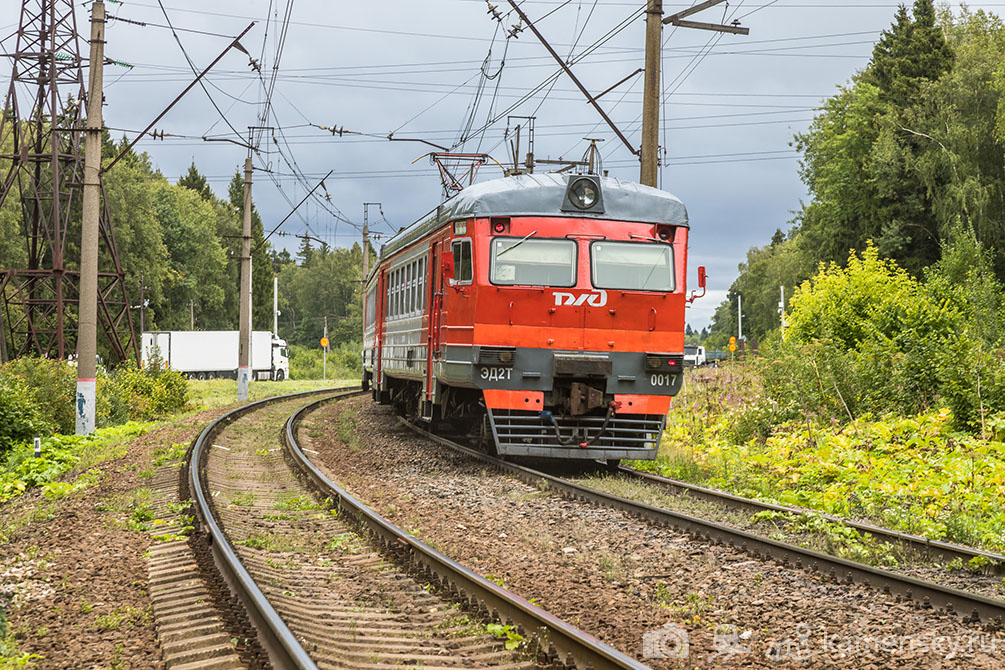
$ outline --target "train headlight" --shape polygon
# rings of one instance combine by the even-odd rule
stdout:
[[[596,185],[592,180],[585,178],[580,178],[573,183],[570,190],[570,201],[577,207],[584,210],[589,208],[596,204],[598,197],[598,190]]]
[[[570,177],[568,184],[562,208],[563,212],[578,212],[600,214],[604,212],[603,195],[601,187],[600,178],[594,175],[577,175]]]

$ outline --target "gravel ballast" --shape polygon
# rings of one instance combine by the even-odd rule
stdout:
[[[314,459],[330,477],[397,523],[461,562],[630,655],[656,667],[688,667],[703,663],[732,667],[982,668],[1005,668],[1005,637],[951,616],[931,612],[864,587],[833,584],[809,572],[787,568],[607,509],[558,497],[469,460],[412,433],[387,409],[361,397],[326,406],[306,418],[301,437],[303,445],[318,452]],[[686,637],[688,659],[678,658]]]

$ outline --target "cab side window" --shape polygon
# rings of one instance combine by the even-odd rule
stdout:
[[[452,242],[452,249],[455,271],[455,280],[459,283],[470,283],[473,278],[471,239],[463,239]]]

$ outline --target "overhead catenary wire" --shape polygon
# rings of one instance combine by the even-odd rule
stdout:
[[[175,40],[183,54],[194,75],[198,76],[198,71],[194,63],[188,54],[176,31],[173,29],[170,18],[163,4],[162,0],[156,0],[159,6]],[[201,79],[199,84],[221,119],[227,124],[238,138],[242,138],[242,134],[233,126],[220,109]]]
[[[552,80],[556,79],[564,73],[563,69],[559,68],[517,101],[501,112],[475,132],[483,132],[500,120],[511,113],[527,100],[532,98],[538,92],[550,84]],[[569,65],[581,60],[629,26],[636,18],[644,13],[644,9],[636,9],[625,19],[588,47],[571,61]]]
[[[306,154],[295,154],[304,150],[297,147],[299,137],[308,138],[309,136],[303,133],[298,133],[293,130],[296,126],[282,125],[273,113],[269,113],[269,121],[259,125],[275,125],[274,138],[266,142],[267,131],[261,131],[261,140],[264,146],[260,147],[263,153],[261,161],[265,167],[271,167],[270,177],[274,176],[283,185],[277,188],[285,188],[287,193],[291,193],[289,180],[285,175],[293,175],[290,179],[298,180],[307,176],[310,172],[311,166],[305,158]],[[373,66],[350,70],[346,69],[342,70],[322,68],[305,68],[301,70],[296,69],[276,68],[272,71],[272,77],[269,76],[268,69],[263,62],[263,67],[266,71],[264,77],[266,84],[271,84],[270,88],[271,94],[266,94],[263,86],[261,92],[263,97],[258,100],[266,99],[270,101],[270,106],[278,106],[279,117],[290,117],[289,111],[282,113],[287,108],[282,105],[287,104],[295,109],[295,117],[309,123],[312,119],[308,118],[316,113],[309,105],[303,105],[302,109],[293,103],[301,98],[292,95],[286,96],[284,92],[289,93],[289,89],[285,82],[301,81],[292,75],[303,74],[308,77],[321,72],[325,73],[334,72],[342,73],[346,72],[363,73],[360,78],[375,81],[380,86],[379,77],[366,75],[375,71]],[[563,94],[563,89],[568,90],[568,87],[564,87],[553,79],[544,89],[540,89],[530,100],[525,109],[540,108],[549,97],[552,90],[556,96]],[[779,123],[783,124],[792,123],[802,123],[806,121],[805,114],[800,114],[798,119],[772,119],[768,120],[763,117],[751,117],[751,121],[741,121],[727,125],[761,125]],[[569,11],[569,20],[566,26],[572,26],[571,11],[577,11],[577,21],[579,17],[578,12],[586,9],[581,1],[579,10],[568,0],[561,2],[539,3],[534,0],[527,0],[530,4],[547,5],[552,8],[552,12],[556,12],[564,7]],[[224,81],[214,76],[214,81],[207,83],[216,89],[213,94],[224,108],[228,102],[219,99],[218,95],[228,95],[226,89],[233,91],[238,89],[234,86],[227,86]],[[665,133],[669,130],[675,130],[679,128],[694,127],[721,127],[726,124],[705,124],[699,123],[689,124],[685,121],[676,119],[673,125],[669,124],[661,125],[661,131]],[[505,98],[513,89],[505,85],[513,81],[513,78],[507,75],[507,82],[497,84],[498,100],[507,100],[502,106],[518,98]],[[592,7],[611,7],[616,6],[635,7],[639,3],[616,3],[603,0],[593,0]],[[479,135],[478,142],[485,141],[487,145],[496,141],[498,128],[492,128]],[[278,27],[280,23],[280,17],[283,13],[283,8],[281,4],[276,12],[276,18],[267,28],[270,36],[274,35],[278,36]],[[406,86],[405,77],[397,77],[389,76],[390,72],[382,72],[383,78],[394,79],[402,84],[393,84],[387,87],[392,90],[403,90]],[[693,60],[696,54],[692,48],[688,51],[672,51],[667,58],[680,56],[687,59]],[[522,61],[511,54],[506,58],[508,67],[523,66],[526,62],[532,64],[537,61]],[[538,134],[543,137],[569,135],[576,134],[571,130],[566,131],[560,128],[552,133],[544,132],[543,128]],[[570,38],[574,45],[585,33],[585,25],[577,31],[578,25],[573,27],[574,38]],[[376,137],[361,136],[353,138],[346,138],[345,142],[364,142],[377,141]],[[448,84],[441,84],[434,82],[420,82],[419,88],[432,89],[448,86]],[[190,140],[186,137],[172,137],[169,133],[168,138],[175,146],[185,146],[185,142]],[[267,52],[275,54],[275,47],[278,43],[278,38],[273,36],[271,48],[267,49],[263,41],[263,54]],[[793,105],[793,110],[778,110],[777,115],[787,115],[787,111],[792,111],[798,114],[801,109],[814,109],[808,105],[798,109]],[[254,100],[254,95],[249,97],[242,94],[239,101],[235,100],[233,104],[252,104],[248,100]],[[484,98],[481,104],[480,115],[486,112],[485,104],[489,96],[490,87],[486,87]],[[451,88],[452,92],[455,88],[466,94],[472,89],[472,84],[468,84],[467,90],[463,86]],[[635,92],[626,92],[622,98],[626,101],[634,100]],[[439,102],[448,99],[449,93],[436,92]],[[322,224],[317,223],[316,216],[307,216],[308,220],[315,228]],[[767,3],[761,3],[761,9],[777,4],[778,0]],[[672,69],[668,74],[667,79],[662,88],[667,88],[670,84]],[[758,11],[757,7],[752,8],[748,5],[744,9],[748,14],[753,11]],[[817,45],[813,45],[813,49],[796,48],[800,51],[813,50],[821,51]],[[696,95],[680,93],[674,88],[674,94],[675,100],[681,95]],[[429,171],[414,171],[413,174],[436,174]],[[407,70],[409,73],[418,72],[418,67],[413,66]],[[704,49],[706,59],[709,55],[704,46],[696,53],[700,55]],[[608,163],[613,167],[622,164],[617,161],[613,161]],[[353,172],[348,171],[343,174],[348,178],[352,176]],[[416,120],[411,119],[400,127],[404,127]],[[603,57],[600,52],[596,54],[598,62]],[[815,96],[811,94],[801,94],[810,97],[826,97],[824,96]],[[715,50],[723,50],[722,45],[718,45]],[[670,161],[679,161],[679,158],[669,158]],[[494,72],[495,68],[486,68],[489,72]],[[423,79],[433,79],[436,77],[419,77]],[[419,105],[413,105],[410,109],[417,109]],[[492,117],[497,119],[502,115],[496,114]],[[291,22],[291,25],[302,25],[296,22]],[[777,109],[773,107],[765,106],[765,109]],[[745,107],[742,109],[757,109],[754,107]],[[630,50],[620,50],[627,54]],[[666,136],[662,141],[666,146]],[[470,130],[475,131],[473,123]],[[387,66],[386,70],[394,69]],[[297,164],[298,158],[302,165]],[[312,208],[316,205],[311,201]],[[399,85],[401,88],[392,88]],[[691,110],[682,110],[686,113]],[[755,94],[761,96],[768,94]],[[592,3],[586,3],[588,7]],[[781,47],[777,43],[775,47]],[[666,104],[665,98],[662,104]],[[701,102],[707,102],[703,98]],[[217,133],[223,129],[217,129]],[[270,8],[269,14],[273,13]],[[247,77],[248,73],[242,75]],[[287,61],[292,60],[292,56]],[[280,104],[280,100],[285,101]],[[574,6],[569,7],[570,3]],[[339,220],[336,216],[335,221]],[[612,47],[611,52],[614,52]]]

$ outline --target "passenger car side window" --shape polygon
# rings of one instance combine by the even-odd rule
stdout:
[[[457,283],[470,283],[473,278],[473,274],[471,244],[471,240],[467,239],[454,241],[452,244],[452,249],[455,271],[455,279]]]

